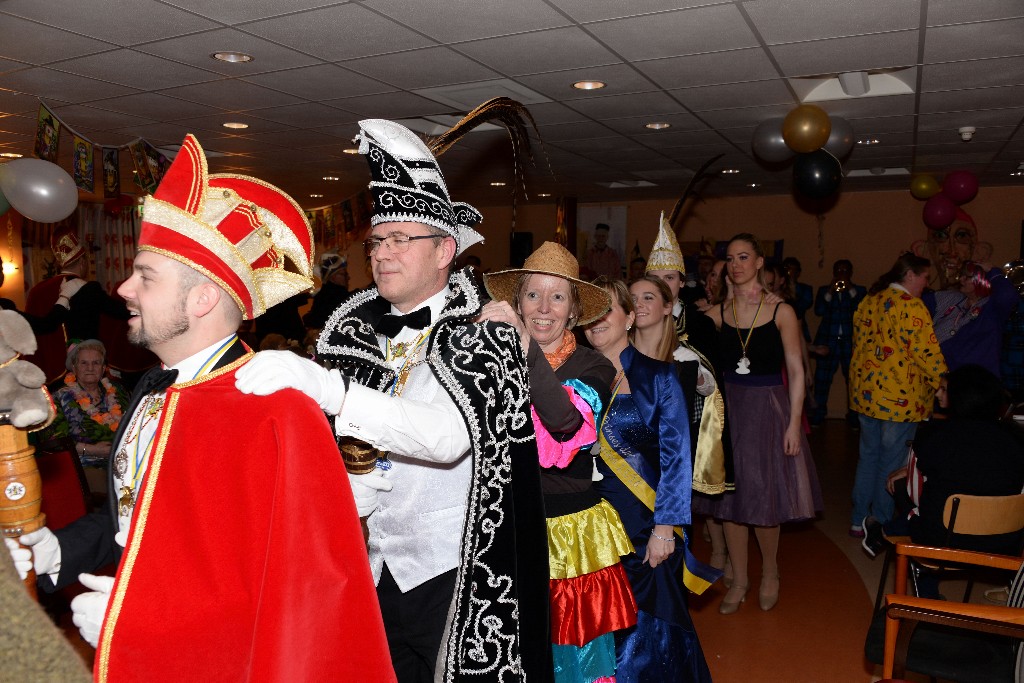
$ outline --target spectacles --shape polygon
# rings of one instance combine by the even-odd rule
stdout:
[[[384,237],[371,237],[363,241],[364,252],[368,256],[373,256],[383,243],[387,243],[390,250],[394,253],[403,253],[409,250],[410,242],[416,240],[440,238],[440,235],[434,235],[410,236],[400,233],[394,233]]]

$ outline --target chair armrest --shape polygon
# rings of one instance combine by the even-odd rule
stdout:
[[[896,547],[897,562],[906,562],[906,558],[910,557],[996,568],[1012,571],[1018,571],[1024,558],[988,553],[898,543]]]
[[[963,620],[973,620],[999,623],[1017,627],[1024,633],[1024,609],[1008,607],[1000,605],[987,605],[971,603],[963,603],[908,596],[886,595],[886,609],[890,610],[895,608],[913,612],[930,613],[939,616],[959,617]]]

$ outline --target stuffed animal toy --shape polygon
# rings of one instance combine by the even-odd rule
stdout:
[[[55,409],[52,399],[44,386],[45,376],[42,370],[27,361],[20,360],[18,356],[33,354],[37,348],[36,341],[28,322],[16,311],[0,309],[0,413],[9,413],[10,423],[19,428],[33,427],[39,429],[50,423],[55,416]]]

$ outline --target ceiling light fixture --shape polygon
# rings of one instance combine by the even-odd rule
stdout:
[[[232,63],[244,63],[253,61],[254,57],[245,53],[233,51],[221,51],[210,54],[210,57],[217,60]]]
[[[352,155],[358,154],[359,152],[358,148],[347,148],[343,150],[343,153],[347,154]]]
[[[583,90],[594,90],[606,87],[606,83],[595,80],[581,80],[583,81],[578,81],[572,84],[572,88]]]
[[[866,138],[857,140],[857,144],[867,146],[879,144],[880,141],[876,138]]]
[[[496,181],[495,182],[491,182],[490,185],[494,187],[502,187],[506,186],[506,182]]]
[[[654,130],[661,130],[666,129],[671,127],[671,124],[667,122],[654,122],[645,124],[646,128]]]
[[[724,175],[733,175],[741,173],[740,169],[731,168],[727,168],[720,171]]]
[[[221,126],[231,129],[246,129],[250,126],[248,124],[239,122],[225,122]]]
[[[322,179],[325,181],[339,181],[340,179],[339,177],[335,176],[324,176]]]
[[[310,194],[309,197],[312,198],[321,198],[325,195],[321,194]]]
[[[1013,176],[1017,177],[1024,176],[1024,171],[1019,170],[1017,171],[1011,172],[1010,175]]]
[[[0,157],[13,159],[18,158],[22,158],[24,155],[17,153],[6,152],[4,153],[0,153]]]
[[[549,193],[539,193],[538,192],[537,197],[547,198],[545,197],[549,197],[552,195]]]
[[[760,183],[749,183],[748,182],[747,187],[753,188],[757,188],[761,186]]]

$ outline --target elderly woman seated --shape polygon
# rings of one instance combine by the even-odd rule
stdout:
[[[73,448],[85,466],[106,467],[115,434],[129,404],[129,397],[121,386],[111,381],[106,375],[106,350],[102,342],[91,338],[69,348],[66,360],[67,373],[64,378],[64,385],[54,393],[54,401],[60,409],[53,423],[42,436],[44,447],[63,441],[67,448]]]

